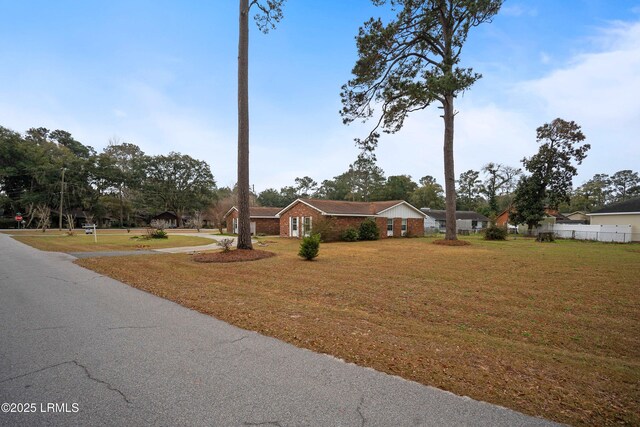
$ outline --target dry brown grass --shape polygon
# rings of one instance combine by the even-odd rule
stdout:
[[[429,239],[394,239],[372,242],[322,244],[317,262],[309,263],[297,258],[298,241],[279,240],[267,248],[279,255],[252,263],[198,264],[189,255],[151,256],[78,260],[80,264],[150,292],[248,329],[254,330],[312,350],[331,354],[352,362],[454,392],[560,422],[582,425],[640,425],[640,289],[640,246],[562,241],[546,245],[523,239],[489,243],[471,238],[472,246],[457,247],[437,246]]]
[[[110,251],[167,248],[206,245],[216,242],[210,239],[200,237],[192,236],[169,235],[168,239],[133,239],[134,236],[143,236],[133,234],[123,235],[99,234],[96,243],[93,235],[75,234],[71,236],[63,234],[47,234],[41,235],[16,235],[12,237],[19,241],[44,251],[65,252],[87,252]]]

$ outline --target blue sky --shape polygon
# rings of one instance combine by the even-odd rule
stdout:
[[[19,131],[39,126],[70,131],[78,140],[101,151],[112,138],[139,145],[148,155],[177,151],[208,161],[219,186],[234,185],[236,172],[237,1],[117,1],[104,2],[0,0],[0,58],[0,125]],[[595,174],[640,168],[640,1],[507,0],[493,23],[473,29],[463,53],[464,65],[472,67],[484,77],[458,100],[455,145],[456,173],[480,168],[490,160],[518,167],[521,158],[536,153],[535,128],[558,117],[580,123],[592,148],[574,183],[578,185]],[[348,80],[357,55],[354,39],[360,25],[371,16],[389,16],[389,8],[376,8],[367,0],[290,0],[285,4],[284,19],[275,31],[263,36],[252,24],[250,50],[251,180],[256,190],[293,184],[294,178],[307,175],[319,182],[344,172],[358,153],[352,139],[367,135],[370,124],[343,125],[340,116],[340,87]],[[387,175],[409,174],[416,180],[428,174],[443,182],[442,121],[436,108],[412,115],[401,132],[383,137],[377,152],[378,162]]]

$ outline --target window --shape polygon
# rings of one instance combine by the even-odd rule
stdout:
[[[408,219],[404,218],[402,220],[402,226],[401,230],[404,231],[408,230],[407,229],[407,220]]]
[[[388,218],[387,221],[387,231],[393,231],[393,220],[392,218]]]
[[[476,220],[472,220],[472,223],[471,224],[473,229],[476,229],[478,225],[478,221]]]

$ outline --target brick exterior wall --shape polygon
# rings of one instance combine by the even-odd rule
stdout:
[[[252,218],[251,221],[256,223],[256,233],[263,233],[269,235],[278,235],[280,231],[280,223],[279,218]]]
[[[387,218],[380,217],[376,217],[375,220],[378,226],[379,232],[379,236],[382,240],[382,238],[387,238]]]
[[[304,204],[299,202],[281,215],[280,222],[280,237],[289,237],[289,222],[291,217],[299,217],[301,222],[303,217],[312,217],[312,224],[324,217],[318,211]],[[340,233],[350,227],[358,229],[360,225],[366,218],[357,216],[333,216],[332,218],[336,227]],[[422,235],[424,232],[423,220],[410,218],[408,224],[410,231],[413,223],[415,235]],[[378,227],[381,238],[387,238],[387,218],[381,217],[374,217]],[[400,236],[401,230],[401,219],[397,217],[394,221],[394,235]],[[397,220],[397,227],[395,223]]]
[[[402,232],[401,228],[402,224],[402,219],[400,218],[394,218],[393,221],[393,237],[400,237],[402,236]]]
[[[250,222],[256,222],[256,234],[263,233],[269,235],[278,235],[280,230],[279,222],[279,218],[251,218]],[[232,229],[233,219],[238,217],[238,211],[234,209],[226,218],[227,229],[227,233],[232,233]]]
[[[407,230],[409,237],[416,237],[424,235],[424,220],[420,218],[408,218]]]
[[[291,217],[296,217],[300,218],[305,217],[312,217],[312,224],[321,218],[321,214],[316,210],[311,208],[303,203],[299,202],[291,208],[282,214],[279,221],[279,233],[280,237],[289,237],[289,225]],[[299,233],[300,231],[300,224],[298,224]],[[301,218],[299,221],[302,222]]]

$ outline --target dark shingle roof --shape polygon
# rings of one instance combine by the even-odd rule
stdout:
[[[250,207],[249,209],[250,213],[250,217],[273,217],[275,218],[277,213],[283,209],[280,207]]]
[[[456,211],[455,215],[457,220],[467,220],[486,221],[490,219],[483,215],[473,211]],[[421,211],[432,218],[436,220],[446,220],[446,210],[430,210],[426,208],[422,208]]]
[[[640,212],[640,197],[616,203],[607,206],[599,210],[597,210],[591,213],[592,214],[617,213],[623,213]]]

